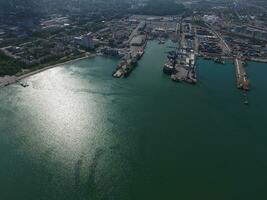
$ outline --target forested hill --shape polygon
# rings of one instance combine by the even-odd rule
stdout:
[[[182,4],[178,4],[175,0],[149,0],[147,4],[144,8],[137,10],[138,14],[153,15],[162,15],[160,16],[169,15],[175,15],[183,13],[186,9],[185,8]]]
[[[43,0],[0,0],[0,13],[11,13],[9,12],[15,13],[21,15],[30,15],[36,12],[40,12],[43,10],[39,7],[42,5],[43,5]]]
[[[57,11],[58,12],[70,9],[71,8],[77,8],[81,10],[81,11],[98,10],[113,8],[117,7],[119,12],[121,7],[122,7],[126,8],[132,0],[0,0],[0,13],[14,12],[18,13],[23,12],[27,13],[28,11],[29,13],[36,12],[53,12]]]
[[[103,11],[112,9],[113,11],[121,14],[124,12],[129,13],[130,8],[136,0],[0,0],[0,13],[8,13],[12,12],[19,15],[28,15],[46,13],[58,13],[71,10],[73,11],[76,7],[81,12],[99,11]],[[142,8],[139,8],[133,11],[138,14],[155,15],[172,15],[179,14],[185,11],[184,5],[178,3],[174,0],[149,0],[146,6]]]

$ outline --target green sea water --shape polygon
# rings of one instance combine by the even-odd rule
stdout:
[[[266,64],[250,63],[247,70],[252,84],[252,90],[249,94],[249,106],[244,105],[242,93],[236,89],[234,67],[229,61],[225,66],[199,59],[198,64],[198,84],[194,86],[172,82],[169,77],[161,72],[170,42],[162,46],[153,41],[148,43],[145,55],[131,75],[126,79],[114,79],[111,75],[119,60],[98,57],[51,69],[26,79],[30,86],[25,88],[16,84],[0,89],[0,199],[9,200],[137,200],[171,199],[192,200],[198,199],[215,200],[262,200],[267,199],[267,94]]]

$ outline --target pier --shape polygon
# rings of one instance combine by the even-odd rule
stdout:
[[[247,74],[245,69],[243,59],[242,61],[241,57],[236,57],[234,60],[236,71],[237,87],[238,88],[245,91],[248,91],[250,87],[250,84],[248,79]]]
[[[113,77],[115,78],[128,77],[130,73],[131,73],[138,63],[138,62],[142,57],[144,54],[148,38],[147,36],[148,35],[143,32],[146,26],[146,22],[142,21],[133,31],[131,35],[130,34],[129,39],[127,42],[129,46],[129,50],[124,56],[121,60],[116,69],[113,73]]]
[[[192,84],[196,84],[197,82],[196,72],[196,68],[195,61],[196,57],[193,51],[184,55],[178,54],[178,56],[176,59],[175,66],[173,71],[171,77],[172,80],[178,82],[184,82],[182,81]],[[186,60],[183,60],[184,59]]]

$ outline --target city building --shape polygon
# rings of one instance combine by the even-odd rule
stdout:
[[[91,32],[89,33],[88,34],[73,38],[75,39],[75,43],[85,48],[92,49],[96,48],[95,47],[95,43]]]

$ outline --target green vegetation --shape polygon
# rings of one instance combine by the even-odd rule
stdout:
[[[0,76],[9,75],[13,75],[21,71],[22,64],[15,60],[4,55],[0,53]]]
[[[173,0],[163,0],[165,1],[159,0],[150,0],[146,6],[137,12],[139,13],[137,14],[154,15],[166,16],[169,15],[177,15],[182,13],[185,11],[185,7],[182,5],[177,3]]]
[[[6,39],[0,43],[0,48],[8,46],[17,46],[15,45],[24,43],[28,42],[31,42],[32,40],[33,39],[28,37],[28,38],[23,37],[21,38],[11,37],[7,39]]]
[[[30,71],[41,69],[48,66],[62,63],[79,58],[80,58],[85,56],[85,53],[78,53],[66,56],[67,57],[60,58],[55,56],[55,57],[48,59],[43,62],[42,63],[33,65],[27,66],[24,64],[11,58],[0,53],[0,76],[11,75],[22,75],[23,73],[22,69],[26,69]]]

